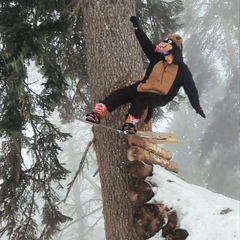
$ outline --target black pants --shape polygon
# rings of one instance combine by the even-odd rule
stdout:
[[[136,82],[136,83],[126,87],[121,88],[113,92],[101,102],[105,104],[107,107],[109,112],[111,112],[118,108],[119,106],[124,105],[131,102],[131,106],[128,113],[132,115],[137,118],[141,118],[144,112],[147,108],[152,109],[156,107],[162,106],[166,105],[165,95],[160,95],[156,93],[148,92],[137,92],[137,87],[139,83],[140,82]]]

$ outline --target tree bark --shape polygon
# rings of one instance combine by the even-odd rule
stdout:
[[[87,67],[92,91],[91,96],[92,103],[95,104],[120,87],[126,86],[140,79],[142,74],[142,63],[140,49],[135,38],[133,29],[129,19],[134,12],[135,1],[109,0],[103,0],[99,1],[91,0],[83,0],[83,10],[84,32],[86,45]],[[126,136],[109,130],[98,128],[94,128],[94,146],[99,167],[99,172],[101,181],[103,204],[103,211],[105,226],[106,240],[124,240],[128,239],[135,240],[142,240],[137,235],[133,227],[133,215],[135,210],[127,195],[128,190],[132,180],[127,170],[128,163],[127,156],[128,142],[127,144]],[[102,123],[111,127],[118,128],[122,126],[127,110],[125,106],[120,108],[106,116]]]

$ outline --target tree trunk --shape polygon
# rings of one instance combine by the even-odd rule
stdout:
[[[83,7],[85,41],[86,45],[87,65],[90,82],[92,88],[91,97],[92,103],[95,104],[107,96],[113,91],[121,87],[128,85],[142,78],[142,62],[140,53],[140,49],[136,41],[133,29],[129,19],[134,12],[135,1],[109,0],[110,1],[103,0],[99,1],[91,0],[85,0]],[[94,128],[94,145],[99,166],[99,171],[101,182],[103,202],[103,212],[105,223],[106,240],[124,240],[128,239],[135,240],[140,240],[133,227],[133,220],[134,208],[127,195],[128,190],[132,180],[127,170],[128,163],[127,156],[127,152],[128,146],[126,136],[109,130],[98,128]],[[112,113],[108,113],[102,123],[115,128],[121,128],[127,111],[127,106],[118,109]]]

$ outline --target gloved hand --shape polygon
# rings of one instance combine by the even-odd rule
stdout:
[[[140,27],[139,26],[139,21],[137,17],[136,16],[132,16],[131,15],[130,20],[132,23],[134,28]]]
[[[206,116],[203,111],[201,107],[200,108],[196,110],[196,113],[200,115],[204,118],[206,118]]]

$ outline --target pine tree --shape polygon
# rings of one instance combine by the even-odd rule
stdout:
[[[206,132],[203,137],[201,146],[203,158],[211,159],[208,165],[209,169],[206,174],[206,183],[208,187],[216,191],[238,199],[240,198],[238,185],[239,186],[240,181],[239,174],[239,74],[238,70],[239,56],[239,34],[238,30],[239,22],[239,16],[238,11],[239,3],[237,0],[233,1],[225,0],[227,1],[216,1],[215,4],[210,5],[209,10],[206,15],[206,20],[211,20],[211,25],[213,28],[218,30],[218,34],[212,34],[213,40],[217,45],[216,49],[213,52],[217,58],[223,70],[222,73],[224,81],[226,84],[225,90],[223,96],[219,98],[213,107],[213,120],[206,130]],[[216,22],[215,17],[210,17],[214,15],[218,17]],[[227,6],[227,13],[225,10],[225,6]],[[220,35],[222,39],[218,39]]]
[[[88,61],[88,68],[86,68],[86,55],[90,60],[92,45],[85,45],[86,36],[83,35],[83,18],[82,8],[89,6],[89,2],[82,6],[81,1],[59,0],[44,0],[40,1],[34,0],[17,0],[12,2],[6,1],[0,1],[0,32],[1,40],[0,63],[1,74],[0,83],[0,103],[1,107],[0,128],[1,147],[0,166],[0,219],[1,223],[0,236],[8,235],[10,239],[49,239],[59,230],[60,224],[70,219],[59,210],[59,200],[58,190],[62,188],[61,181],[67,178],[68,170],[60,163],[58,154],[61,150],[58,141],[66,141],[70,135],[60,131],[52,122],[51,115],[56,108],[69,112],[78,111],[82,113],[85,107],[79,107],[79,102],[89,104],[89,88],[88,76],[95,73]],[[28,66],[33,63],[38,67],[43,77],[41,82],[33,83],[35,79],[30,79],[28,75]],[[134,75],[137,70],[132,66],[133,72],[121,74],[116,74],[114,66],[111,67],[112,74],[109,78],[114,75],[118,79],[122,79],[121,84],[134,80],[127,74]],[[128,20],[133,11],[127,3],[128,17],[124,21]],[[117,140],[115,146],[118,151],[119,144],[123,148],[121,140]],[[68,92],[72,83],[77,86],[70,93]],[[136,59],[137,65],[140,70],[141,59]],[[91,101],[96,102],[97,94],[91,97]],[[92,1],[92,6],[96,7],[100,3]],[[125,46],[125,52],[133,42],[128,39],[130,45]],[[116,52],[106,49],[107,54]],[[40,213],[41,223],[38,222],[38,213]],[[96,80],[102,79],[96,73]],[[168,12],[170,19],[174,13]],[[119,160],[124,155],[120,153]],[[39,227],[41,231],[40,236],[38,231]],[[98,61],[97,68],[101,66]],[[133,58],[139,56],[133,54]],[[116,16],[120,13],[115,11]],[[101,92],[106,90],[102,87]],[[40,197],[44,200],[39,202]],[[158,30],[154,29],[156,35]],[[115,63],[120,64],[120,60]],[[117,39],[114,43],[118,43]],[[104,53],[103,49],[99,49]]]
[[[38,239],[37,227],[42,224],[42,231],[39,238],[49,239],[59,228],[60,224],[70,219],[61,213],[58,206],[59,199],[57,189],[62,188],[61,181],[67,177],[69,171],[59,162],[58,155],[60,148],[57,142],[67,140],[69,134],[63,133],[51,122],[50,117],[56,106],[66,99],[66,93],[68,85],[57,58],[52,57],[50,53],[59,35],[66,31],[68,23],[64,17],[66,7],[63,2],[55,1],[18,1],[1,1],[0,8],[0,24],[1,46],[0,58],[1,78],[0,102],[1,106],[0,128],[1,146],[0,166],[1,170],[0,197],[0,219],[1,225],[0,236],[8,234],[9,239]],[[33,80],[28,78],[27,67],[32,60],[40,67],[44,79],[42,83],[31,84]],[[37,223],[38,211],[41,215],[41,224]],[[40,94],[34,88],[42,84]],[[41,204],[36,200],[40,198],[44,199]]]
[[[84,20],[84,31],[86,38],[86,52],[89,77],[92,90],[91,98],[93,103],[99,102],[114,90],[134,82],[141,77],[139,73],[142,69],[140,55],[140,48],[136,41],[129,19],[133,12],[133,1],[124,2],[120,0],[105,2],[100,1],[95,4],[95,0],[85,1],[83,12]],[[126,157],[128,146],[125,136],[115,132],[99,128],[94,128],[94,146],[99,167],[99,172],[101,181],[103,202],[103,212],[105,224],[106,239],[121,239],[142,240],[142,238],[136,235],[133,225],[133,219],[134,207],[130,202],[127,196],[127,191],[132,181],[127,172],[127,167],[128,161]],[[127,111],[126,106],[122,106],[113,112],[109,114],[103,119],[103,123],[111,127],[122,126]]]
[[[188,145],[192,155],[188,157],[188,151],[183,158],[187,166],[191,166],[191,172],[187,167],[183,174],[192,181],[207,187],[212,190],[239,199],[239,192],[238,187],[240,179],[237,177],[239,169],[238,164],[239,152],[238,148],[239,142],[239,129],[238,125],[239,113],[239,96],[237,79],[239,79],[238,69],[239,49],[239,39],[237,31],[238,27],[238,1],[219,1],[217,0],[204,4],[200,1],[184,1],[187,7],[187,11],[182,21],[189,22],[183,30],[185,36],[189,36],[188,41],[185,41],[185,51],[188,65],[193,71],[197,86],[199,90],[202,105],[207,114],[207,118],[204,122],[196,117],[193,113],[186,108],[186,115],[184,121],[188,127],[186,132]],[[180,154],[184,154],[182,148]],[[179,120],[175,120],[177,125]]]

